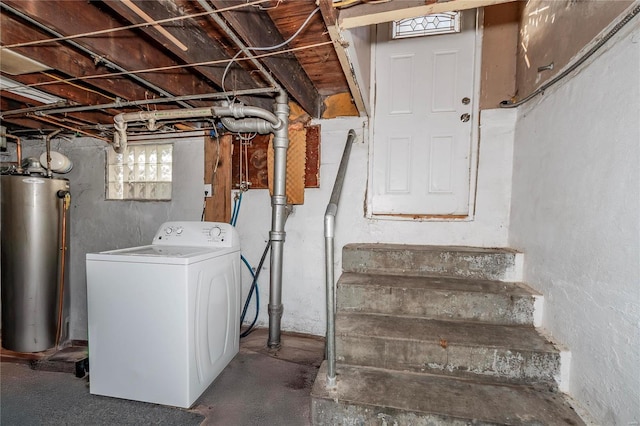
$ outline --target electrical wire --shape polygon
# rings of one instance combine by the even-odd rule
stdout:
[[[278,49],[286,45],[295,39],[299,35],[309,22],[314,15],[319,11],[320,11],[320,7],[316,7],[305,20],[294,34],[286,40],[276,45],[267,47],[247,47],[246,50],[255,51],[268,51]],[[244,52],[241,50],[237,52],[225,68],[222,78],[221,85],[223,92],[226,92],[225,85],[224,85],[226,76],[230,67],[237,59],[239,55]],[[252,57],[247,57],[248,60]],[[228,102],[230,100],[227,98]]]
[[[202,62],[176,65],[136,70],[92,75],[70,78],[58,81],[52,81],[27,84],[29,85],[6,87],[2,90],[8,90],[26,87],[39,87],[63,82],[80,81],[103,78],[110,78],[120,76],[132,75],[162,71],[190,68],[202,66],[217,65],[228,63],[234,59],[224,59],[220,60],[204,61]],[[326,41],[284,50],[241,58],[235,59],[236,61],[244,61],[268,57],[305,50],[327,45],[333,44],[333,41]]]
[[[44,116],[38,115],[28,114],[26,116],[37,120],[42,121],[64,128],[71,130],[77,133],[84,134],[91,137],[102,140],[108,143],[112,142],[108,139],[92,133],[73,127],[63,124],[59,121],[53,118],[48,118]]]
[[[107,95],[96,90],[91,89],[75,83],[71,82],[64,81],[64,79],[62,78],[46,72],[42,71],[41,74],[42,74],[53,79],[65,84],[81,89],[87,92],[94,93],[106,98],[112,101],[116,101],[116,98]]]
[[[20,43],[15,43],[10,45],[0,46],[0,50],[23,47],[62,41],[71,40],[92,36],[111,33],[138,28],[145,27],[195,18],[204,16],[208,16],[214,13],[218,14],[224,12],[243,8],[249,6],[258,6],[262,3],[268,2],[271,0],[257,0],[255,1],[236,5],[211,11],[201,12],[182,16],[163,19],[120,27],[101,30],[54,38],[37,40]]]

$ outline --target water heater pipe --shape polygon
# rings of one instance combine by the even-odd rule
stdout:
[[[58,303],[58,315],[56,329],[55,348],[59,347],[62,334],[63,315],[64,303],[64,297],[66,273],[65,269],[67,252],[67,243],[66,239],[67,231],[67,214],[71,199],[69,191],[58,190],[57,197],[61,199],[62,205],[62,213],[61,222],[62,220],[61,232],[60,263],[59,289],[58,294],[59,298]]]
[[[22,152],[21,139],[17,136],[10,134],[6,133],[2,133],[1,136],[15,140],[16,146],[17,166],[16,170],[20,175],[23,171],[22,164]]]
[[[63,131],[62,130],[61,128],[50,133],[45,137],[46,147],[47,173],[47,177],[51,177],[52,176],[51,165],[51,144],[50,142],[53,137]]]

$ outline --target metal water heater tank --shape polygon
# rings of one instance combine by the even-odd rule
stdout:
[[[14,174],[0,176],[1,289],[2,347],[19,352],[37,352],[55,347],[58,321],[60,280],[64,280],[63,272],[67,259],[62,257],[67,251],[62,244],[68,240],[68,211],[64,206],[64,196],[69,190],[68,179],[50,178],[38,175]]]

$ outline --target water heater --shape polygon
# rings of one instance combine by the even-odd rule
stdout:
[[[65,206],[64,196],[69,190],[68,179],[50,178],[35,174],[0,175],[1,286],[2,348],[20,352],[39,352],[55,346],[58,324],[60,290],[68,275],[63,272],[68,269],[68,249],[68,210]]]

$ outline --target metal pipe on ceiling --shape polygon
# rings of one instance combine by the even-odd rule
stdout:
[[[44,106],[18,110],[7,111],[0,114],[0,118],[7,116],[33,111],[37,111],[48,114],[57,114],[75,112],[81,112],[102,109],[119,108],[155,104],[192,100],[217,99],[225,99],[229,96],[237,96],[275,93],[280,90],[273,88],[262,88],[241,90],[192,95],[187,95],[131,101],[123,101],[97,105],[57,108],[53,108],[49,110],[45,110]]]
[[[4,3],[0,2],[0,7],[55,37],[65,37],[60,33],[51,29],[25,14],[9,6]],[[90,56],[95,60],[98,60],[103,63],[106,67],[114,69],[120,72],[128,72],[128,70],[109,60],[95,53],[89,49],[72,40],[65,40],[65,42]],[[174,97],[174,95],[146,80],[134,74],[127,74],[127,76],[139,83],[163,96]],[[185,102],[179,102],[180,105],[186,108],[191,108],[193,107]]]
[[[60,108],[65,106],[69,103],[66,101],[59,101],[54,104],[48,104],[40,105],[32,107],[24,108],[3,112],[0,113],[0,119],[4,118],[5,116],[23,114],[40,111],[45,111],[45,112],[49,109],[60,107]]]
[[[185,119],[205,117],[231,117],[237,120],[238,127],[232,131],[256,131],[260,133],[267,133],[281,130],[285,123],[279,116],[261,108],[235,104],[233,105],[204,107],[200,108],[150,111],[142,111],[118,114],[114,118],[114,126],[115,130],[113,144],[114,150],[118,153],[123,153],[127,146],[127,136],[126,132],[129,122],[147,122],[150,130],[158,129],[155,124],[157,120],[178,119]]]
[[[82,134],[98,139],[102,140],[108,143],[109,141],[107,138],[85,131],[76,127],[69,126],[60,122],[53,117],[42,116],[34,115],[27,115],[37,120],[41,121],[60,127],[70,130],[74,132]]]

